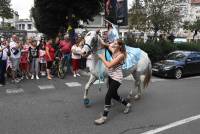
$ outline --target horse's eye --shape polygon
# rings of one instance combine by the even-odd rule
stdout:
[[[85,36],[90,36],[92,34],[90,33],[89,33]]]

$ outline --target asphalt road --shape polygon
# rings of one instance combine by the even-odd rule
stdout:
[[[200,94],[200,77],[195,77],[185,78],[180,80],[153,78],[151,83],[144,93],[140,101],[133,101],[132,112],[126,115],[123,114],[124,107],[116,102],[115,101],[110,113],[108,122],[106,124],[99,126],[94,125],[94,120],[99,117],[103,109],[104,102],[104,98],[106,91],[104,84],[101,84],[102,91],[98,92],[98,85],[92,86],[89,95],[91,102],[91,107],[85,108],[82,101],[84,85],[88,79],[88,76],[82,76],[74,79],[71,75],[68,75],[64,80],[56,79],[49,81],[44,78],[37,80],[27,80],[18,84],[9,84],[4,87],[0,87],[0,134],[138,134],[146,132],[150,134],[149,130],[154,130],[180,120],[200,114],[199,98]],[[197,119],[190,122],[175,126],[162,131],[159,133],[166,134],[196,134],[200,133],[200,119]],[[124,97],[128,95],[128,89],[133,88],[132,81],[128,79],[124,81],[118,92]]]

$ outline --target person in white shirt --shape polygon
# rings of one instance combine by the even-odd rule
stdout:
[[[78,71],[80,67],[81,52],[81,47],[82,49],[83,43],[84,43],[82,38],[79,38],[76,43],[77,44],[73,45],[71,49],[72,53],[72,65],[74,76],[74,77],[79,76],[81,75],[79,74]]]
[[[20,51],[21,46],[19,42],[19,40],[17,36],[16,35],[12,35],[12,39],[9,46],[10,48],[11,55],[10,58],[12,65],[12,78],[14,82],[19,82],[19,81],[16,76],[17,71],[19,71],[19,65],[21,54],[21,49]]]
[[[8,54],[8,50],[7,46],[8,48],[8,43],[6,39],[5,39],[1,42],[0,43],[0,86],[5,85],[5,79],[6,67]]]

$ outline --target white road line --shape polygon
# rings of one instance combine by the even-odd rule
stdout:
[[[197,116],[193,116],[179,121],[173,122],[175,123],[171,123],[165,126],[152,130],[142,133],[140,134],[155,134],[166,130],[171,128],[185,124],[193,121],[196,120],[200,119],[200,115],[195,115]]]
[[[181,80],[185,80],[196,79],[200,79],[200,76],[195,76],[193,77],[184,78]]]
[[[82,85],[78,82],[69,82],[71,83],[66,83],[64,84],[70,87],[77,87]]]
[[[99,84],[99,80],[97,80],[92,84],[96,84],[94,85]],[[104,82],[105,81],[100,81],[100,84],[103,84]]]
[[[15,94],[24,92],[25,91],[21,88],[17,89],[7,89],[6,92],[8,94]]]
[[[157,82],[164,81],[168,81],[165,79],[151,79],[151,82]]]
[[[53,85],[40,85],[37,87],[41,90],[54,89],[55,89],[55,86]]]

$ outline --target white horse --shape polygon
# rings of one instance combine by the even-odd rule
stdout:
[[[90,54],[92,58],[91,59],[91,65],[89,68],[90,72],[90,76],[89,80],[85,86],[84,95],[84,102],[85,106],[89,106],[88,92],[91,85],[97,80],[101,77],[105,78],[106,83],[107,81],[107,72],[105,67],[103,63],[101,63],[99,59],[97,54],[101,45],[102,40],[98,34],[94,31],[89,31],[84,38],[85,42],[83,47],[82,50],[82,55],[87,57]],[[141,50],[141,54],[140,55],[139,60],[136,65],[135,65],[128,69],[123,69],[123,76],[126,77],[131,74],[135,80],[135,87],[133,88],[137,88],[137,93],[134,97],[134,99],[140,99],[143,89],[147,87],[150,81],[152,72],[151,71],[151,62],[146,52],[145,52]],[[129,94],[128,97],[132,97],[133,95],[133,89],[131,89]],[[105,52],[105,49],[102,50]]]

